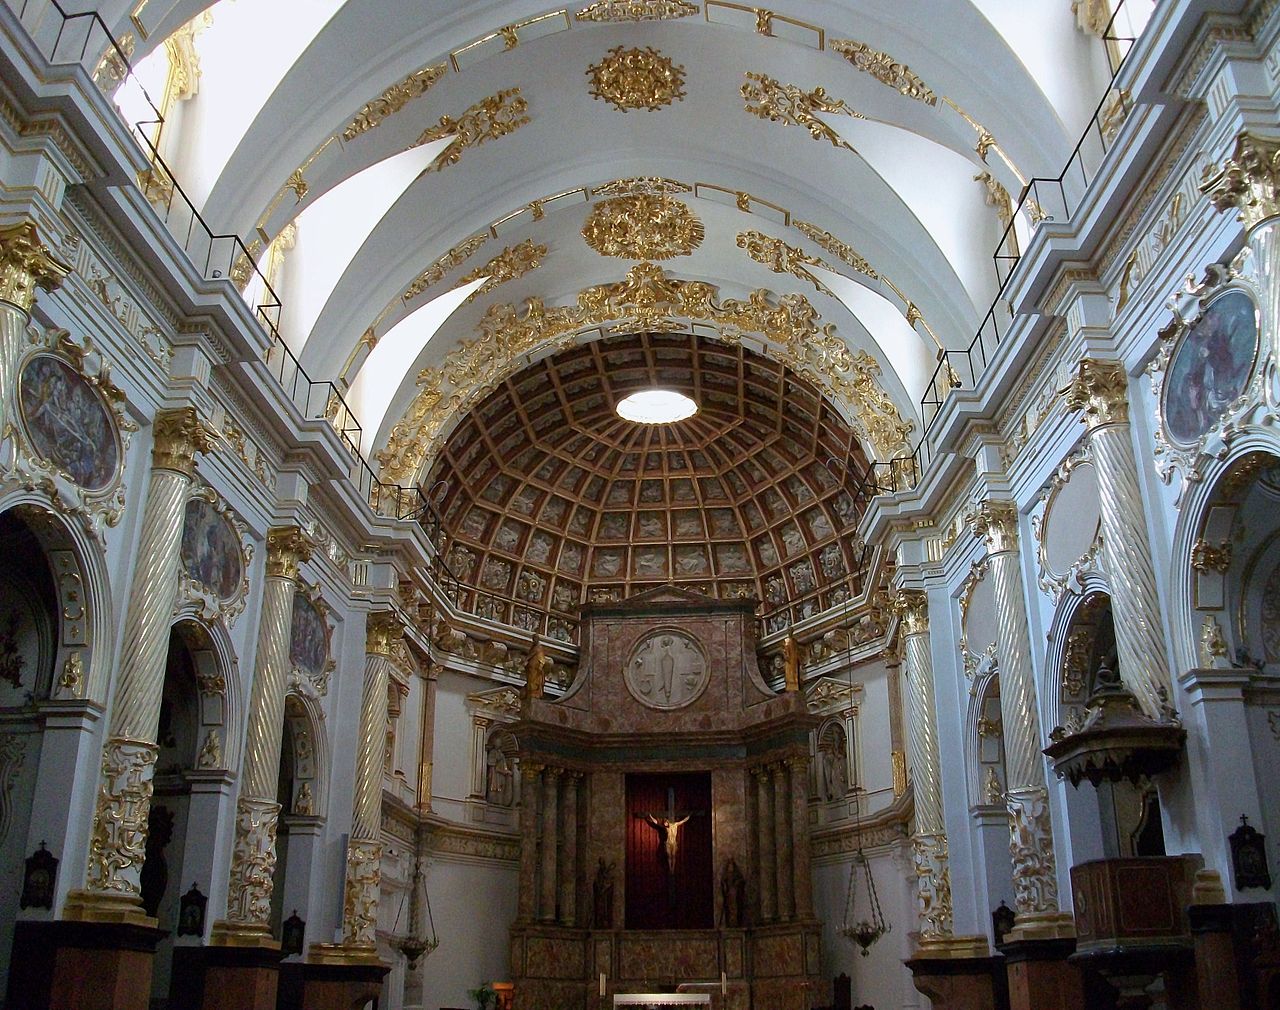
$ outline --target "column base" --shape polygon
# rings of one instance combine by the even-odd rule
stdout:
[[[252,943],[213,943],[205,949],[204,958],[202,1010],[276,1010],[280,953],[279,944],[268,937],[268,942]],[[218,928],[227,924],[216,923],[212,939],[216,941]]]
[[[63,919],[69,921],[121,924],[153,929],[158,925],[157,919],[147,916],[138,896],[76,889],[69,892],[63,911]]]
[[[1068,961],[1076,946],[1074,938],[1038,939],[1007,940],[1000,946],[1006,961],[1010,1010],[1076,1010],[1085,1005],[1083,978],[1080,968]]]
[[[13,988],[23,974],[16,964],[11,966],[10,1006],[75,1007],[84,1010],[147,1010],[150,1000],[155,946],[165,934],[159,929],[127,923],[58,920],[54,922],[28,925],[23,931],[32,930],[31,936],[40,935],[47,951],[51,951],[52,971],[43,981],[48,1001],[27,1003],[14,1000]],[[27,978],[27,995],[37,995],[29,985],[37,980]]]
[[[921,939],[912,961],[933,958],[990,958],[992,954],[986,936],[972,935],[949,935],[932,936]]]
[[[1003,959],[997,956],[946,956],[931,954],[918,956],[903,962],[911,972],[914,987],[929,999],[934,1010],[1009,1010],[1009,997]]]
[[[1017,916],[1014,926],[1005,936],[1005,943],[1032,941],[1071,940],[1073,949],[1077,934],[1073,916],[1069,913],[1053,912]]]

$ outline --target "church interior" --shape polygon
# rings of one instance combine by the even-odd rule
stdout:
[[[1280,236],[1280,2],[1263,0],[781,0],[771,9],[732,0],[419,0],[0,0],[0,1010],[605,1010],[669,1006],[745,1010],[1240,1010],[1280,1005]]]

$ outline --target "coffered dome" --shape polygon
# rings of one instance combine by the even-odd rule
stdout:
[[[573,616],[581,603],[615,600],[670,582],[720,598],[756,597],[769,613],[786,600],[796,604],[789,617],[772,614],[776,626],[846,600],[859,575],[860,551],[847,535],[855,523],[855,504],[840,461],[861,455],[850,430],[826,399],[782,365],[747,349],[688,334],[641,334],[613,337],[560,352],[513,375],[472,411],[448,439],[431,475],[439,489],[448,565],[458,580],[492,594],[492,599],[463,600],[481,613],[560,638],[572,637]],[[654,388],[678,391],[697,403],[697,414],[672,424],[649,424],[626,420],[615,411],[618,402],[635,391]]]

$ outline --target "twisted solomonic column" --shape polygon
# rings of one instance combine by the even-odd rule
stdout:
[[[1172,683],[1160,618],[1160,605],[1129,423],[1127,374],[1121,362],[1084,358],[1079,363],[1077,373],[1065,392],[1069,409],[1082,410],[1098,478],[1103,556],[1111,592],[1119,673],[1123,683],[1148,717],[1158,721],[1171,716]]]
[[[144,859],[164,679],[175,595],[177,589],[184,514],[197,452],[209,451],[209,436],[192,407],[157,412],[153,424],[152,472],[143,511],[121,650],[112,692],[110,724],[103,749],[102,772],[91,834],[85,888],[69,894],[65,917],[99,921],[133,921],[145,918],[140,901],[140,874]]]
[[[50,291],[55,290],[72,269],[57,259],[39,240],[34,222],[25,220],[14,225],[0,229],[0,390],[16,391],[16,368],[23,346],[37,287]],[[10,392],[0,397],[0,442],[11,419],[7,416],[6,407]]]
[[[1000,672],[1000,698],[1005,737],[1007,781],[1006,799],[1010,824],[1010,844],[1017,914],[1013,939],[1037,939],[1075,935],[1071,917],[1060,912],[1052,829],[1030,649],[1030,636],[1018,549],[1018,512],[1014,501],[990,499],[978,503],[968,517],[975,531],[987,541],[989,576],[993,581],[997,629],[996,656]]]
[[[300,565],[311,557],[311,543],[299,527],[272,527],[267,534],[266,576],[264,585],[240,790],[236,808],[235,835],[229,879],[226,920],[215,923],[211,936],[212,945],[269,946],[273,944],[269,923],[273,873],[276,861],[275,838],[280,805],[276,798],[288,676],[293,601],[297,590]]]

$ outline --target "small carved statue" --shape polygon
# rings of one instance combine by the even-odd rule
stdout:
[[[539,699],[543,697],[547,675],[552,665],[552,661],[546,654],[539,637],[535,635],[525,664],[526,686],[525,700]]]
[[[593,927],[599,929],[612,928],[613,921],[614,871],[616,866],[611,863],[607,864],[602,856],[599,860],[593,887]]]
[[[799,645],[789,628],[788,632],[783,641],[783,668],[786,692],[798,692],[800,688],[800,666]]]
[[[314,802],[309,782],[303,782],[300,787],[295,798],[292,812],[297,815],[310,816],[314,814]]]
[[[742,928],[745,924],[746,900],[746,882],[734,858],[730,857],[725,864],[721,874],[722,926],[726,928]]]
[[[202,769],[216,769],[222,765],[222,759],[219,733],[216,728],[208,730],[201,750],[197,758],[197,768]]]
[[[510,759],[500,746],[492,743],[487,754],[487,769],[486,798],[489,803],[506,807],[512,806],[514,799],[514,773]]]

